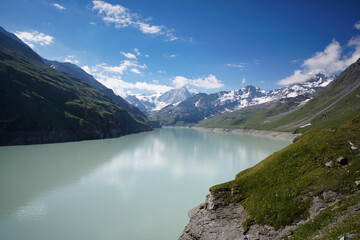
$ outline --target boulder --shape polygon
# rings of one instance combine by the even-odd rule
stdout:
[[[348,162],[347,158],[343,157],[339,157],[338,159],[337,157],[337,163],[342,164],[340,165],[344,165],[343,166],[348,164]]]
[[[330,168],[334,166],[333,165],[332,161],[328,161],[330,162],[325,163],[325,166]]]

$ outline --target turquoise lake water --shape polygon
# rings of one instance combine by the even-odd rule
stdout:
[[[209,188],[213,185],[233,179],[238,172],[254,165],[272,153],[288,145],[289,141],[256,136],[238,135],[231,133],[218,133],[182,128],[166,128],[114,139],[98,140],[68,143],[22,146],[0,147],[0,240],[22,239],[33,240],[81,239],[122,240],[143,239],[176,239],[188,221],[187,211],[204,201]]]

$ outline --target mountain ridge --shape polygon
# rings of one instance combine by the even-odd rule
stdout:
[[[320,129],[330,127],[340,127],[344,119],[351,119],[360,113],[360,108],[358,102],[360,95],[360,65],[360,58],[345,70],[324,89],[317,94],[303,105],[291,101],[271,108],[264,108],[257,112],[246,109],[220,115],[204,121],[197,125],[204,127],[247,128],[262,130],[283,131],[288,131],[303,132],[309,129],[314,128]]]
[[[74,141],[117,137],[128,134],[151,130],[151,127],[132,118],[128,112],[98,90],[91,87],[83,81],[68,74],[62,73],[44,64],[39,56],[28,47],[6,34],[0,31],[0,145],[32,144]],[[33,60],[27,56],[34,56]]]
[[[99,82],[91,75],[87,73],[81,68],[73,63],[65,62],[64,63],[45,59],[42,61],[47,65],[61,72],[69,74],[73,76],[81,79],[94,88],[99,90],[126,110],[136,119],[139,121],[146,123],[155,126],[159,125],[150,121],[146,115],[141,112],[138,108],[130,104],[124,99],[120,96],[115,94],[112,89],[108,88]]]
[[[326,74],[320,73],[313,78],[303,83],[294,84],[289,86],[273,90],[266,91],[254,86],[250,85],[240,89],[231,91],[223,91],[211,94],[199,93],[189,98],[175,106],[170,105],[158,111],[149,113],[150,117],[161,122],[164,125],[191,125],[196,124],[202,120],[221,114],[238,110],[246,107],[270,103],[282,103],[303,95],[303,101],[310,98],[316,93],[325,87],[333,80],[335,76],[331,74]]]
[[[148,94],[136,95],[128,95],[126,98],[129,102],[138,107],[144,112],[149,112],[159,110],[163,108],[167,107],[170,105],[175,105],[193,96],[194,94],[189,91],[186,87],[180,87],[182,88],[172,89],[164,93],[160,94],[146,95]]]

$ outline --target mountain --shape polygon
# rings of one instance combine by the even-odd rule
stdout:
[[[263,130],[303,132],[313,128],[319,129],[339,127],[346,121],[353,118],[360,113],[360,59],[351,65],[344,71],[323,90],[318,93],[314,98],[305,102],[293,101],[282,103],[274,107],[264,108],[259,111],[254,111],[250,108],[244,109],[230,113],[226,113],[201,122],[198,126],[205,127],[244,128],[258,129]]]
[[[311,99],[300,105],[301,99],[294,98],[274,106],[255,105],[215,117],[198,124],[213,127],[226,126],[236,128],[248,128],[269,130],[305,132],[293,140],[291,145],[271,155],[256,165],[237,174],[234,180],[211,187],[204,203],[189,211],[190,221],[178,239],[256,239],[358,239],[360,235],[359,223],[360,219],[360,106],[360,58]]]
[[[146,95],[147,94],[139,95],[128,95],[126,98],[129,102],[137,107],[144,112],[147,112],[159,110],[169,105],[175,105],[193,96],[195,94],[190,92],[189,92],[187,88],[185,87],[181,87],[183,88],[173,89],[168,91],[162,94]]]
[[[72,141],[113,137],[149,130],[151,127],[134,119],[127,111],[98,90],[94,89],[80,79],[60,72],[44,64],[38,55],[14,36],[1,30],[0,35],[0,145],[9,145],[43,143]]]
[[[211,94],[199,93],[176,105],[170,105],[158,111],[149,113],[151,117],[159,121],[164,125],[190,125],[195,124],[202,120],[227,112],[231,112],[251,106],[260,105],[279,104],[295,98],[304,100],[304,102],[311,98],[314,94],[325,87],[333,80],[335,76],[330,74],[318,73],[314,78],[302,83],[292,85],[275,90],[266,91],[250,85],[238,90],[230,91],[223,91]]]
[[[84,81],[92,87],[99,90],[130,113],[130,115],[139,121],[152,125],[153,123],[149,120],[147,116],[141,112],[138,108],[130,104],[125,100],[121,97],[117,95],[110,89],[106,87],[95,79],[93,76],[87,73],[81,68],[74,64],[67,62],[64,63],[56,61],[52,61],[44,59],[43,58],[43,62],[47,65],[57,70],[71,75]]]
[[[30,59],[37,62],[42,63],[42,58],[27,45],[23,42],[15,35],[6,31],[5,29],[0,26],[0,43],[2,47],[11,49],[14,51],[19,52]]]
[[[360,115],[359,115],[336,129],[316,130],[310,130],[294,140],[293,144],[271,155],[256,165],[237,174],[234,180],[211,187],[205,202],[189,211],[190,221],[180,236],[179,240],[192,239],[206,240],[211,239],[260,239],[264,240],[279,239],[359,239],[360,233],[359,223],[360,219],[360,188]]]

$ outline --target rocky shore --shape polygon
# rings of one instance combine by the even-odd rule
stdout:
[[[276,230],[270,226],[264,226],[257,224],[252,224],[245,233],[243,224],[249,217],[243,207],[240,203],[233,203],[227,204],[219,197],[221,193],[215,195],[207,194],[205,202],[190,210],[188,214],[190,220],[178,238],[180,240],[216,240],[220,239],[237,240],[275,240],[286,239],[291,236],[293,232],[297,230],[302,225],[313,219],[323,210],[327,207],[335,204],[338,200],[344,197],[332,191],[326,191],[320,196],[310,196],[313,198],[313,202],[309,210],[309,217],[296,223]]]

